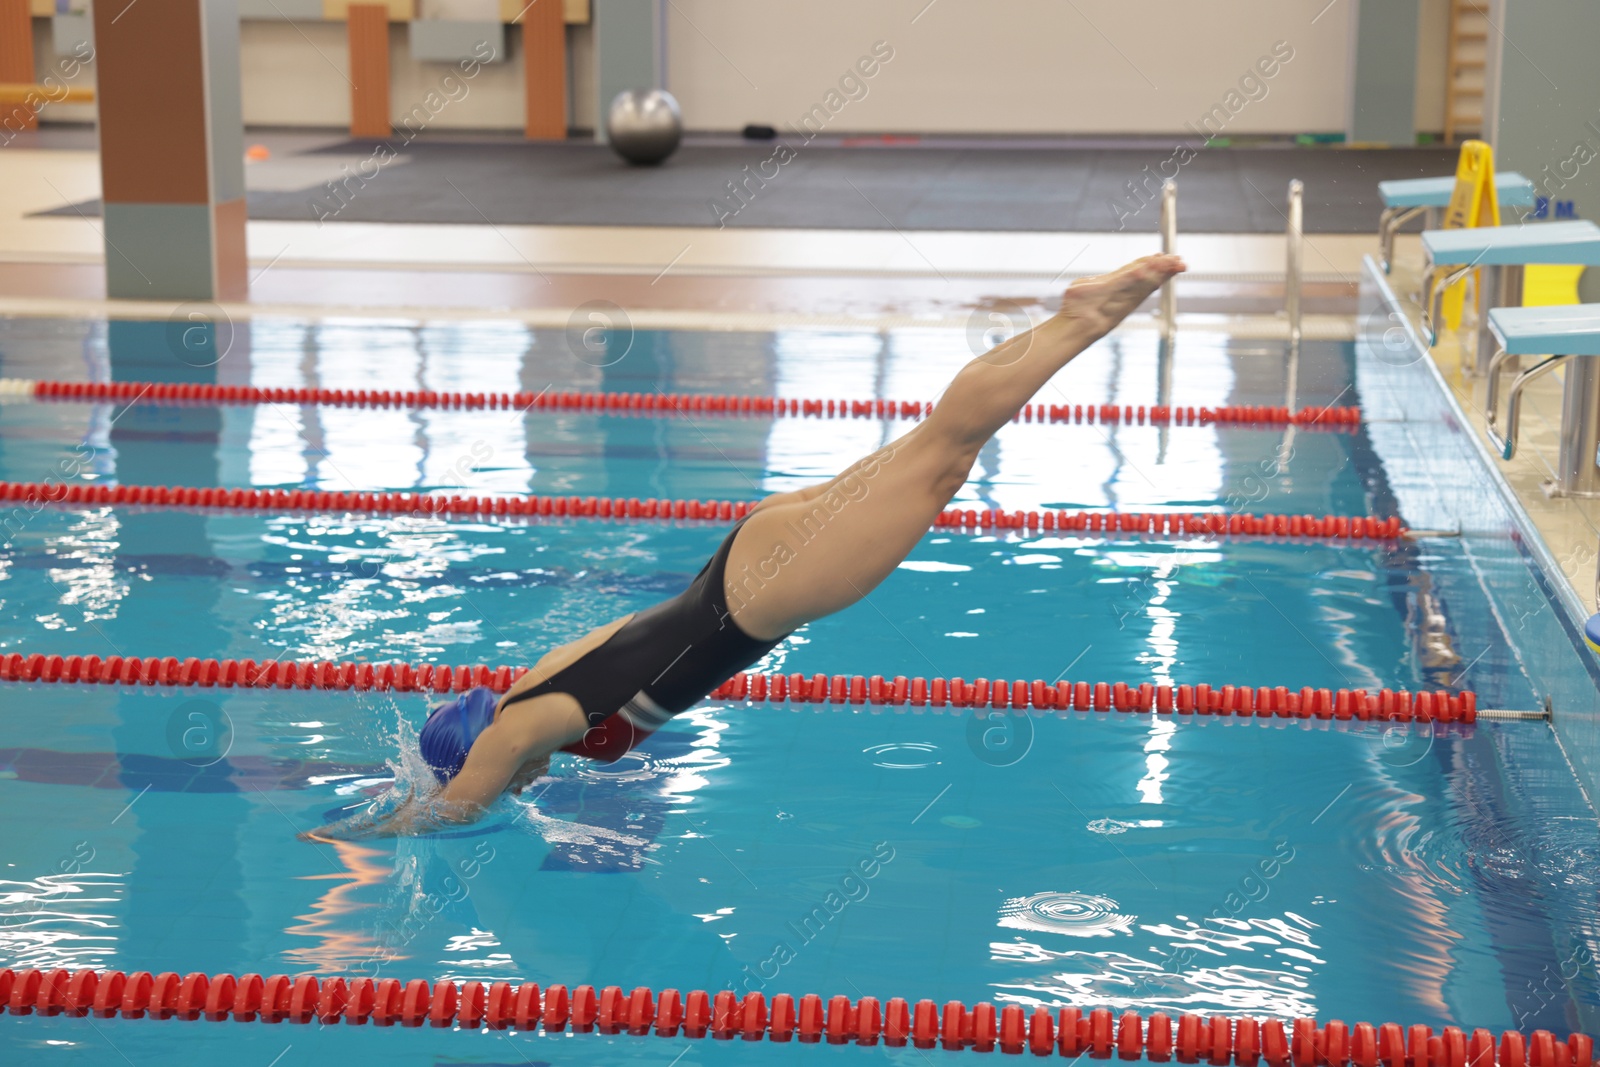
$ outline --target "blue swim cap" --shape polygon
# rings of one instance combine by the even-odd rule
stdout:
[[[490,688],[479,687],[462,694],[454,700],[436,707],[430,714],[418,736],[422,756],[441,782],[447,783],[460,772],[472,745],[479,735],[494,719],[498,698]]]
[[[1589,617],[1585,626],[1585,640],[1591,650],[1600,653],[1600,613]]]

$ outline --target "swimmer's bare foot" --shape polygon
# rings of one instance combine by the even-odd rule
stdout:
[[[1142,257],[1110,273],[1080,279],[1073,282],[1063,295],[1058,317],[1087,327],[1097,334],[1107,333],[1173,276],[1186,270],[1186,264],[1177,255],[1163,254]]]

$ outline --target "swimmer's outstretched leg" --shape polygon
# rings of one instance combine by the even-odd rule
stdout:
[[[730,610],[742,631],[767,640],[856,602],[883,580],[910,552],[966,480],[982,446],[1067,363],[1107,333],[1184,265],[1176,256],[1150,256],[1113,272],[1074,283],[1064,294],[1060,311],[1048,321],[998,346],[968,364],[955,376],[929,417],[895,442],[859,461],[826,484],[770,497],[751,515],[731,549],[724,587]]]

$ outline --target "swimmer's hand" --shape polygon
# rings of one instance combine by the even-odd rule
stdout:
[[[370,809],[347,818],[297,835],[298,840],[319,842],[364,840],[378,838],[421,835],[441,829],[458,827],[476,821],[483,813],[477,806],[447,802],[436,795],[418,796],[411,790],[402,802],[391,811],[377,814]]]
[[[423,834],[476,822],[507,790],[517,795],[549,771],[549,756],[557,747],[581,736],[587,725],[580,714],[576,723],[558,723],[553,727],[543,718],[519,717],[515,708],[485,728],[474,743],[461,770],[442,789],[417,796],[413,789],[395,808],[381,812],[382,802],[354,816],[297,836],[306,841],[356,840]]]
[[[508,785],[506,790],[515,796],[521,796],[525,789],[538,779],[549,774],[550,758],[546,756],[525,764],[519,769],[516,775]]]

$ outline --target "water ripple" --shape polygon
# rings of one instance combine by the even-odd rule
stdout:
[[[674,767],[638,750],[632,750],[624,754],[612,763],[603,764],[585,760],[578,761],[574,776],[581,779],[598,782],[627,783],[648,781],[673,772]]]
[[[891,769],[918,769],[938,765],[941,761],[933,757],[939,746],[926,742],[899,742],[882,744],[866,747],[863,752],[874,757],[873,766]]]
[[[998,924],[1003,927],[1031,931],[1087,937],[1107,937],[1129,932],[1138,916],[1118,914],[1118,902],[1107,897],[1075,892],[1045,892],[1025,897],[1008,899],[1001,907]]]

